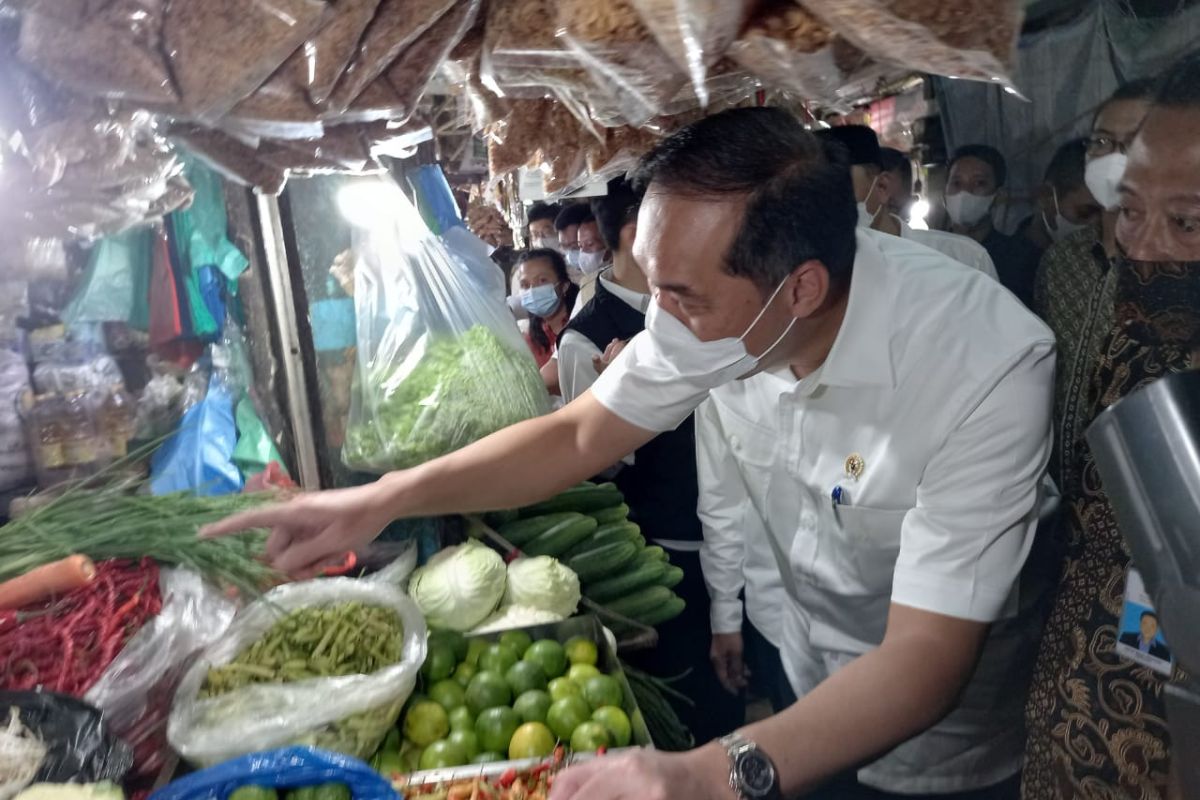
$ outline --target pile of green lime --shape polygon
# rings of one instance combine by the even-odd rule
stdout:
[[[630,718],[622,708],[624,697],[620,682],[597,669],[598,651],[595,642],[579,636],[562,643],[547,639],[535,641],[525,632],[516,630],[503,633],[494,643],[446,631],[430,632],[428,653],[422,669],[422,691],[411,698],[402,720],[401,763],[406,771],[434,769],[503,760],[548,757],[560,742],[576,752],[628,746],[632,736]]]

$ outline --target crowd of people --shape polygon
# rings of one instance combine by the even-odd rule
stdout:
[[[645,751],[570,769],[556,778],[554,800],[691,797],[954,798],[958,800],[1172,797],[1172,750],[1163,694],[1176,666],[1153,609],[1129,596],[1139,582],[1083,434],[1098,413],[1150,381],[1200,364],[1200,53],[1152,80],[1123,86],[1096,111],[1088,137],[1064,143],[1047,166],[1034,213],[1012,236],[998,231],[991,215],[1009,172],[1000,152],[981,143],[958,148],[949,161],[944,203],[950,231],[915,231],[903,217],[913,198],[911,163],[860,126],[812,134],[781,109],[738,109],[710,116],[669,137],[644,159],[630,183],[614,181],[605,196],[559,209],[538,205],[529,210],[531,250],[521,255],[517,278],[531,348],[565,407],[371,486],[307,496],[230,519],[210,532],[269,527],[280,566],[296,567],[370,540],[396,517],[515,507],[599,474],[620,484],[635,520],[685,568],[688,613],[665,628],[647,666],[687,675],[697,749],[680,755]],[[774,716],[744,726],[742,697],[749,681],[774,706]]]

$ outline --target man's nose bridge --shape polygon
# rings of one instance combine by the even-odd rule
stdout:
[[[1167,232],[1167,225],[1165,216],[1160,214],[1147,215],[1146,224],[1137,227],[1133,233],[1133,240],[1126,245],[1126,251],[1130,258],[1137,260],[1151,261],[1160,259],[1163,254]]]

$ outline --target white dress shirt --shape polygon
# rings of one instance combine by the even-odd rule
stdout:
[[[761,562],[764,542],[776,559],[783,591],[771,626],[768,608],[746,609],[765,634],[780,641],[785,671],[799,697],[883,640],[890,602],[992,625],[980,662],[958,705],[943,721],[859,771],[860,780],[873,787],[906,793],[944,793],[985,787],[1016,774],[1022,757],[1023,669],[1031,664],[1037,633],[1031,614],[1037,594],[1022,590],[1019,579],[1036,527],[1040,482],[1049,456],[1054,350],[1052,333],[997,282],[950,263],[945,256],[897,237],[861,230],[846,315],[830,353],[821,369],[798,382],[786,368],[714,389],[698,425],[706,581],[721,584],[708,566],[736,547],[728,532],[738,524],[733,503],[707,497],[715,480],[745,489],[744,518],[761,524],[762,538],[747,524],[747,567]],[[655,384],[665,358],[643,334],[601,377],[592,392],[609,410],[642,427],[659,430],[676,424],[702,399],[694,389]],[[850,455],[860,456],[864,468],[856,479],[846,465]],[[841,505],[830,499],[835,486],[844,490]]]
[[[998,274],[989,253],[980,243],[969,237],[949,232],[933,230],[919,230],[911,228],[903,219],[896,217],[900,225],[901,237],[918,243],[942,253],[957,261],[982,272],[992,278],[998,281]]]
[[[599,376],[592,363],[592,358],[603,354],[603,348],[598,348],[587,336],[569,328],[563,335],[558,347],[558,357],[560,386],[564,401],[570,402],[589,389]],[[605,270],[597,278],[608,292],[639,313],[644,315],[650,301],[650,295],[631,290],[614,282],[610,270]],[[584,304],[577,302],[573,316],[582,310]]]

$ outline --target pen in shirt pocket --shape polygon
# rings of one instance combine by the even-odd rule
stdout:
[[[831,499],[832,505],[835,510],[840,505],[848,505],[850,501],[849,498],[849,494],[840,484],[834,486],[831,492]]]

